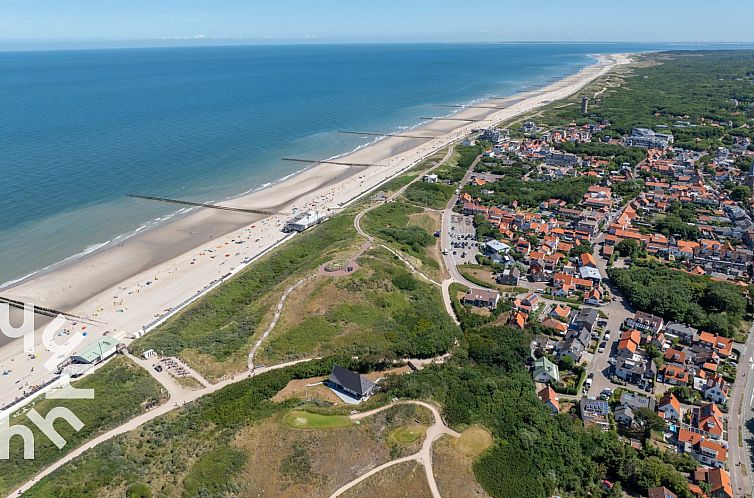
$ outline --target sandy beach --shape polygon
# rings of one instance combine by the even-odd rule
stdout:
[[[464,108],[452,117],[476,121],[435,120],[406,134],[438,137],[430,140],[395,137],[388,137],[338,159],[343,162],[379,164],[384,167],[352,167],[328,164],[317,165],[268,188],[222,203],[229,206],[281,212],[269,217],[208,209],[195,209],[186,215],[128,239],[116,246],[103,248],[57,269],[35,276],[1,292],[2,296],[95,319],[101,324],[67,323],[67,331],[87,333],[85,345],[106,334],[127,343],[135,332],[174,312],[175,307],[196,297],[288,237],[281,229],[294,209],[312,209],[333,214],[344,206],[474,129],[488,127],[574,93],[615,66],[630,61],[626,55],[599,56],[598,62],[571,76],[538,90],[505,98],[487,100],[484,105],[499,106],[503,109]],[[50,355],[39,346],[34,359],[23,352],[21,340],[0,342],[0,375],[3,390],[0,394],[0,407],[53,376],[42,366]],[[135,199],[131,202],[150,202]]]

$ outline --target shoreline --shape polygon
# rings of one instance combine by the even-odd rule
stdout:
[[[158,323],[177,312],[177,304],[196,299],[249,264],[289,236],[280,231],[287,215],[257,216],[206,209],[193,209],[161,225],[138,233],[114,246],[94,251],[70,263],[5,288],[2,293],[9,297],[94,318],[106,323],[100,326],[89,325],[87,342],[108,334],[124,342],[145,325]],[[617,65],[629,62],[625,54],[599,56],[596,63],[542,88],[506,97],[489,98],[484,101],[502,106],[495,110],[464,107],[449,116],[478,120],[464,124],[438,118],[409,129],[432,134],[438,138],[423,140],[398,137],[382,137],[355,150],[336,157],[359,163],[379,163],[385,167],[364,168],[316,164],[266,188],[220,202],[227,206],[289,212],[293,209],[317,209],[333,214],[453,142],[468,134],[471,129],[487,127],[573,94]],[[25,356],[17,340],[0,344],[0,370],[11,369],[10,374],[2,378],[20,385],[19,390],[42,382],[50,376],[41,367],[30,373],[28,369],[47,359],[44,353],[32,359]],[[20,395],[19,391],[10,390],[0,397],[0,406]],[[83,331],[87,326],[66,324],[71,333]]]

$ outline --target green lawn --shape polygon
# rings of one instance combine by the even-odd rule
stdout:
[[[412,425],[399,427],[391,431],[388,440],[389,442],[393,442],[398,444],[407,445],[412,443],[423,437],[427,428],[421,425]]]
[[[284,419],[285,423],[294,428],[301,429],[329,429],[347,427],[354,423],[347,416],[335,415],[322,415],[298,410],[294,410],[285,415]]]

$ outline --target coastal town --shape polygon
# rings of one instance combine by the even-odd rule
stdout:
[[[612,133],[609,121],[600,120],[594,123],[547,128],[528,120],[515,129],[486,129],[464,144],[483,146],[482,158],[460,192],[454,209],[477,228],[471,237],[450,226],[451,247],[444,249],[456,254],[462,249],[460,264],[472,287],[459,299],[482,314],[500,313],[512,328],[534,330],[529,366],[541,400],[555,413],[571,413],[588,426],[619,433],[634,448],[650,445],[660,450],[693,457],[699,466],[688,478],[688,490],[695,496],[735,497],[750,489],[740,465],[748,466],[749,458],[730,448],[741,445],[741,423],[751,416],[733,403],[732,389],[743,389],[750,360],[745,345],[733,342],[747,339],[747,324],[736,330],[721,328],[711,333],[708,327],[663,318],[645,310],[661,310],[657,303],[640,305],[624,294],[617,272],[630,272],[635,261],[698,278],[747,291],[751,281],[754,240],[751,189],[754,185],[754,155],[749,137],[732,136],[731,147],[720,147],[710,155],[674,145],[673,130],[697,126],[681,120],[661,132],[636,127],[624,136]],[[547,197],[548,183],[572,179],[584,187],[581,198]],[[519,200],[505,181],[510,175],[521,175],[520,190],[536,194]],[[662,487],[649,489],[647,496],[675,497],[674,492]],[[587,96],[581,104],[582,115],[589,115]],[[706,126],[723,127],[731,123],[709,122]],[[631,159],[617,163],[616,155]],[[574,154],[563,150],[594,151]],[[613,484],[607,480],[602,483],[608,490]],[[666,317],[675,310],[664,308]]]
[[[48,441],[37,443],[38,460],[0,460],[2,494],[38,496],[294,496],[521,497],[566,496],[677,498],[738,498],[752,495],[753,314],[754,198],[753,95],[741,89],[754,78],[754,69],[742,71],[737,53],[704,54],[697,57],[666,55],[616,56],[574,82],[556,84],[550,94],[529,93],[527,105],[506,101],[492,113],[471,107],[449,117],[431,118],[428,129],[445,120],[444,136],[391,137],[375,145],[389,151],[388,139],[414,144],[394,161],[395,172],[359,162],[370,173],[348,178],[308,204],[248,225],[215,246],[197,249],[146,281],[138,277],[125,298],[65,315],[85,340],[77,350],[57,358],[54,380],[19,391],[2,410],[17,424],[31,424],[35,410],[51,412],[55,384],[73,379],[77,387],[96,387],[98,395],[88,403],[63,401],[87,422],[82,431],[66,428],[63,448]],[[152,315],[131,315],[181,268],[195,270],[205,264],[212,279]],[[686,80],[712,78],[696,66],[716,68],[730,82],[735,99],[711,97],[701,112]],[[682,86],[672,110],[656,104],[657,87],[671,80]],[[120,325],[115,333],[101,332],[111,306]],[[36,356],[7,366],[9,375],[35,366]],[[17,437],[10,454],[19,456],[27,441]],[[324,210],[325,200],[342,199],[337,210]],[[269,246],[254,254],[252,243]],[[83,479],[98,472],[108,479]]]

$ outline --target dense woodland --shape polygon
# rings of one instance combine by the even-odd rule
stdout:
[[[694,275],[653,262],[635,261],[631,268],[626,269],[612,268],[607,271],[611,279],[630,303],[637,308],[660,316],[667,320],[686,323],[699,328],[733,338],[747,309],[747,299],[742,288],[726,282],[714,281],[707,277]]]

